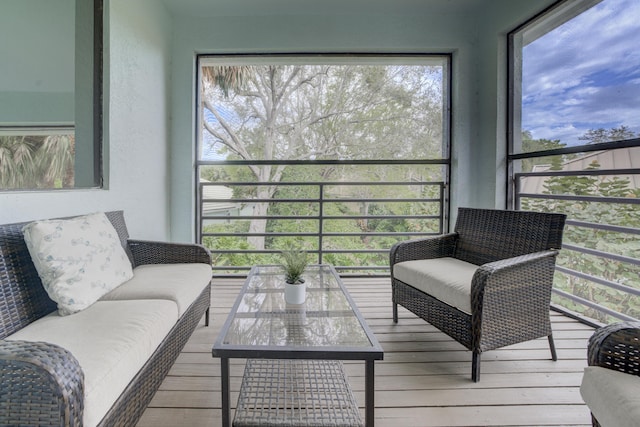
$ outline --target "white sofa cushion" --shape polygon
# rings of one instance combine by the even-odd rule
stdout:
[[[25,242],[44,287],[51,299],[57,303],[60,315],[68,315],[87,308],[103,295],[133,277],[131,264],[125,252],[115,229],[103,212],[68,219],[46,220],[29,223],[23,229]]]
[[[471,301],[470,292],[472,278],[478,268],[476,265],[450,257],[407,261],[395,264],[393,268],[394,277],[403,282],[437,299],[466,313],[471,314]]]
[[[158,299],[172,300],[177,304],[179,316],[182,316],[211,281],[212,271],[210,265],[201,263],[193,263],[189,264],[160,264],[142,265],[135,268],[133,278],[102,297],[102,300]]]
[[[583,399],[602,427],[637,427],[640,419],[640,377],[598,366],[589,366],[585,368],[580,391]]]
[[[83,419],[84,426],[95,426],[104,416],[129,383],[150,357],[178,320],[177,307],[174,302],[166,300],[133,300],[131,301],[99,301],[87,309],[70,316],[61,317],[55,312],[34,322],[7,338],[9,340],[43,341],[61,346],[71,352],[79,362],[85,377],[85,403]]]

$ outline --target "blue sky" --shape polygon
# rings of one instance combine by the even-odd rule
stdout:
[[[523,48],[523,83],[522,128],[532,132],[533,138],[559,139],[564,143],[571,145],[585,142],[577,139],[590,129],[618,127],[624,125],[640,133],[640,0],[603,0],[602,2]]]

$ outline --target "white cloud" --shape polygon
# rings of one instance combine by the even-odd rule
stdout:
[[[637,105],[640,98],[640,48],[640,0],[604,0],[593,8],[525,47],[523,51],[523,128],[532,131],[534,138],[560,139],[567,143],[576,143],[578,137],[591,128],[626,125],[632,128],[640,128],[640,116]]]

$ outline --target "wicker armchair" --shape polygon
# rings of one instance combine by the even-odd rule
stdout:
[[[391,247],[390,258],[392,286],[393,322],[398,322],[398,304],[425,320],[472,351],[472,381],[477,382],[480,377],[480,356],[482,352],[541,337],[548,337],[552,358],[557,361],[549,315],[550,300],[556,257],[561,246],[565,218],[564,214],[460,208],[454,232],[436,237],[401,242]],[[425,278],[427,282],[432,279],[422,273],[420,264],[428,260],[433,265],[444,262],[464,264],[469,276],[465,289],[459,293],[466,306],[462,309],[423,291]],[[410,264],[419,270],[410,284],[402,280],[397,275]],[[447,267],[442,274],[446,281],[458,274],[457,270]],[[432,282],[428,286],[440,286],[440,281]]]
[[[592,423],[594,427],[601,426],[621,427],[638,426],[640,418],[640,322],[622,322],[600,328],[591,336],[588,346],[588,366],[585,370],[580,392],[592,412]]]

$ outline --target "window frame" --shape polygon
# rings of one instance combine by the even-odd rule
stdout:
[[[194,170],[195,238],[197,242],[202,242],[203,233],[201,208],[202,200],[202,192],[199,173],[202,166],[219,165],[244,165],[249,163],[278,165],[283,164],[296,165],[302,163],[306,165],[341,164],[371,165],[390,164],[442,164],[446,169],[444,175],[444,189],[442,193],[442,231],[447,232],[449,228],[450,204],[451,157],[452,101],[452,71],[453,55],[449,53],[426,54],[420,53],[378,53],[363,53],[281,54],[264,53],[266,54],[201,54],[196,56],[196,112],[194,120],[195,135]],[[202,61],[210,58],[220,61],[218,65],[248,65],[258,63],[271,64],[275,58],[284,65],[297,64],[348,64],[350,59],[359,64],[384,65],[405,64],[410,61],[418,65],[426,65],[429,58],[438,59],[443,68],[442,73],[442,134],[441,157],[437,159],[378,160],[374,159],[345,161],[341,160],[296,160],[244,161],[240,160],[222,161],[201,160],[203,142],[201,117],[202,93],[202,79],[201,75]],[[286,62],[291,59],[296,62]],[[320,248],[320,258],[323,251]]]

